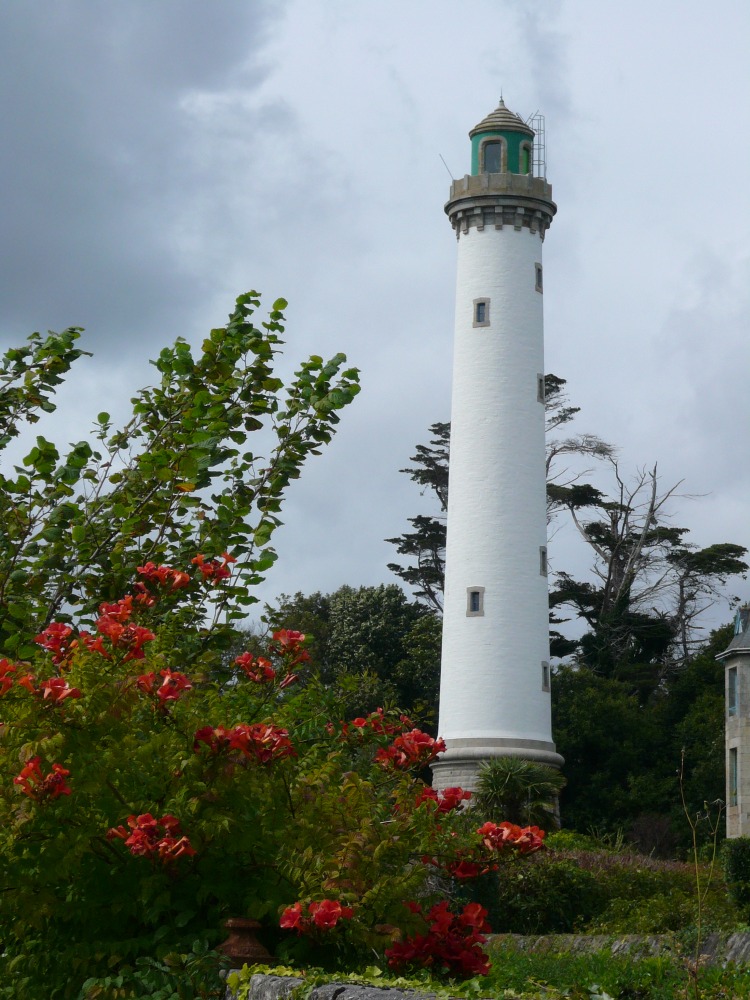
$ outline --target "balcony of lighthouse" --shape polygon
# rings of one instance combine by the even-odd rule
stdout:
[[[517,230],[527,228],[533,233],[538,233],[543,240],[557,208],[552,199],[552,187],[544,178],[526,174],[504,172],[468,175],[453,181],[445,210],[458,237],[473,227],[480,231],[490,227],[498,229],[508,226]]]

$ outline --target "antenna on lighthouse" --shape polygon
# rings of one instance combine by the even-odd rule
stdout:
[[[442,155],[443,154],[438,154],[445,167],[449,174],[452,180],[455,180],[455,178]]]

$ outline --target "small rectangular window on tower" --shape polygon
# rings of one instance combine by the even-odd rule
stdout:
[[[541,263],[535,263],[535,290],[541,293],[543,292],[543,271]]]
[[[545,381],[543,374],[537,374],[537,401],[541,403],[545,403],[546,396]]]
[[[738,806],[738,784],[739,780],[738,769],[738,753],[737,748],[729,748],[728,787],[728,806]]]
[[[551,688],[550,685],[550,665],[548,661],[542,661],[541,665],[542,669],[542,691],[549,692]]]
[[[738,683],[737,666],[729,668],[727,672],[727,714],[731,716],[737,714],[738,708]]]
[[[482,298],[473,300],[473,328],[490,326],[490,298]]]
[[[547,554],[547,546],[539,546],[539,557],[540,575],[546,576],[548,575]]]
[[[471,587],[467,589],[467,617],[479,617],[484,615],[484,587]]]

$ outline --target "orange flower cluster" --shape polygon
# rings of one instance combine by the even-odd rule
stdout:
[[[251,725],[240,724],[232,728],[204,726],[194,734],[194,750],[198,752],[203,744],[213,753],[236,750],[245,757],[266,764],[283,757],[297,756],[288,736],[288,730],[263,722]]]
[[[406,770],[415,767],[422,767],[433,761],[439,753],[445,751],[446,747],[444,742],[441,738],[435,739],[415,728],[409,732],[397,737],[391,746],[379,749],[375,756],[375,761],[385,768],[394,768],[400,770]]]
[[[146,656],[143,647],[144,643],[152,641],[156,638],[153,632],[142,626],[136,625],[129,621],[133,611],[133,599],[130,595],[113,604],[104,603],[100,605],[100,616],[96,623],[97,631],[103,636],[109,639],[113,648],[128,650],[123,662],[138,659],[142,659]]]
[[[156,696],[163,707],[166,707],[167,703],[179,700],[183,693],[192,689],[192,684],[184,673],[167,669],[162,669],[159,674],[163,679],[161,685],[157,686],[156,673],[153,671],[139,676],[136,680],[136,685],[138,689],[147,694]]]
[[[506,821],[499,824],[487,822],[477,830],[484,846],[493,851],[501,851],[507,848],[513,848],[520,854],[528,854],[540,850],[543,846],[545,832],[536,826],[522,827]]]
[[[197,566],[204,580],[218,582],[231,577],[231,570],[228,568],[230,564],[236,562],[236,558],[225,552],[221,555],[222,563],[217,559],[211,559],[207,560],[205,556],[201,554],[196,555],[191,561],[192,564]]]
[[[273,633],[272,641],[269,645],[270,652],[277,655],[285,660],[288,671],[297,665],[310,660],[310,653],[302,647],[306,638],[305,634],[298,631],[286,629],[280,629]]]
[[[39,693],[41,693],[44,700],[49,700],[50,704],[59,705],[67,698],[77,698],[81,697],[81,691],[77,688],[73,688],[62,678],[53,678],[49,680],[41,682],[39,686]]]
[[[354,912],[351,907],[343,906],[335,900],[323,899],[323,900],[310,902],[307,907],[307,914],[304,913],[303,904],[298,902],[286,908],[281,915],[279,925],[285,929],[294,929],[300,934],[308,933],[314,929],[329,930],[336,926],[340,919],[352,919]]]
[[[71,795],[71,790],[67,785],[65,779],[70,775],[70,771],[58,763],[52,764],[52,771],[45,776],[41,772],[39,756],[34,756],[27,763],[18,775],[14,779],[14,784],[20,787],[21,791],[29,797],[37,801],[42,801],[46,799],[55,799],[62,795]]]
[[[191,577],[183,571],[179,571],[165,565],[157,565],[150,561],[141,566],[137,567],[135,571],[149,582],[161,586],[171,592],[188,586],[191,582]],[[140,595],[147,594],[145,586],[141,583],[137,583],[136,588],[140,591],[135,600],[140,600],[144,603],[153,603],[153,599],[144,599]]]
[[[76,635],[72,627],[64,623],[52,623],[34,638],[35,642],[52,654],[52,662],[62,669],[67,668],[74,650],[81,645],[90,651],[95,652],[107,659],[111,659],[111,653],[103,646],[103,639],[108,639],[112,648],[126,651],[123,662],[144,658],[144,644],[155,639],[155,635],[150,630],[129,621],[133,611],[133,597],[129,595],[114,603],[102,603],[99,608],[100,616],[96,623],[97,637],[83,630]]]
[[[20,665],[12,664],[6,659],[0,659],[0,698],[10,690],[14,683],[19,686],[26,688],[30,692],[34,693],[34,678],[32,674],[28,672],[17,675],[14,679],[13,675],[20,669]]]
[[[446,813],[461,808],[461,802],[472,799],[472,793],[459,787],[448,787],[441,794],[427,785],[415,799],[415,808],[425,805],[429,808],[436,807],[436,813]]]
[[[33,674],[26,672],[13,678],[19,668],[5,659],[0,661],[0,696],[6,695],[14,684],[27,690],[31,693],[40,695],[48,704],[59,705],[68,697],[77,698],[81,697],[81,691],[77,688],[72,688],[63,678],[57,677],[41,682],[38,688],[35,688],[35,679]]]
[[[272,665],[271,661],[263,657],[254,657],[250,652],[246,652],[235,658],[234,662],[238,665],[249,679],[256,683],[274,682],[276,676],[276,672]]]
[[[421,906],[414,902],[407,903],[408,908],[414,913],[423,915],[428,925],[427,933],[415,935],[388,948],[385,953],[392,968],[400,969],[404,967],[443,968],[452,975],[468,976],[487,975],[490,967],[487,955],[480,948],[487,940],[484,934],[491,933],[491,928],[486,919],[487,911],[478,903],[467,903],[460,914],[451,914],[447,901],[442,901],[431,908],[427,914],[423,914]]]
[[[77,645],[77,639],[71,626],[64,623],[51,623],[42,632],[35,636],[33,641],[52,654],[52,662],[57,665],[64,665]]]
[[[505,821],[499,824],[488,821],[475,831],[479,841],[479,851],[468,856],[459,852],[448,858],[442,858],[423,856],[421,861],[441,869],[451,876],[460,880],[472,879],[497,869],[496,857],[499,853],[509,850],[514,850],[523,855],[532,853],[543,848],[545,832],[536,826],[522,827]]]
[[[181,835],[179,820],[174,816],[168,814],[157,820],[149,812],[138,816],[132,815],[127,818],[128,829],[122,825],[110,829],[107,833],[108,840],[123,839],[132,855],[155,858],[167,864],[183,856],[192,856],[197,853],[192,847],[187,836]]]

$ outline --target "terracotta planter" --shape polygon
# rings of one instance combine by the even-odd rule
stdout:
[[[247,918],[230,918],[223,923],[229,932],[229,936],[226,941],[219,945],[217,949],[239,964],[273,964],[273,958],[267,950],[256,938],[256,932],[261,926],[258,921]]]

